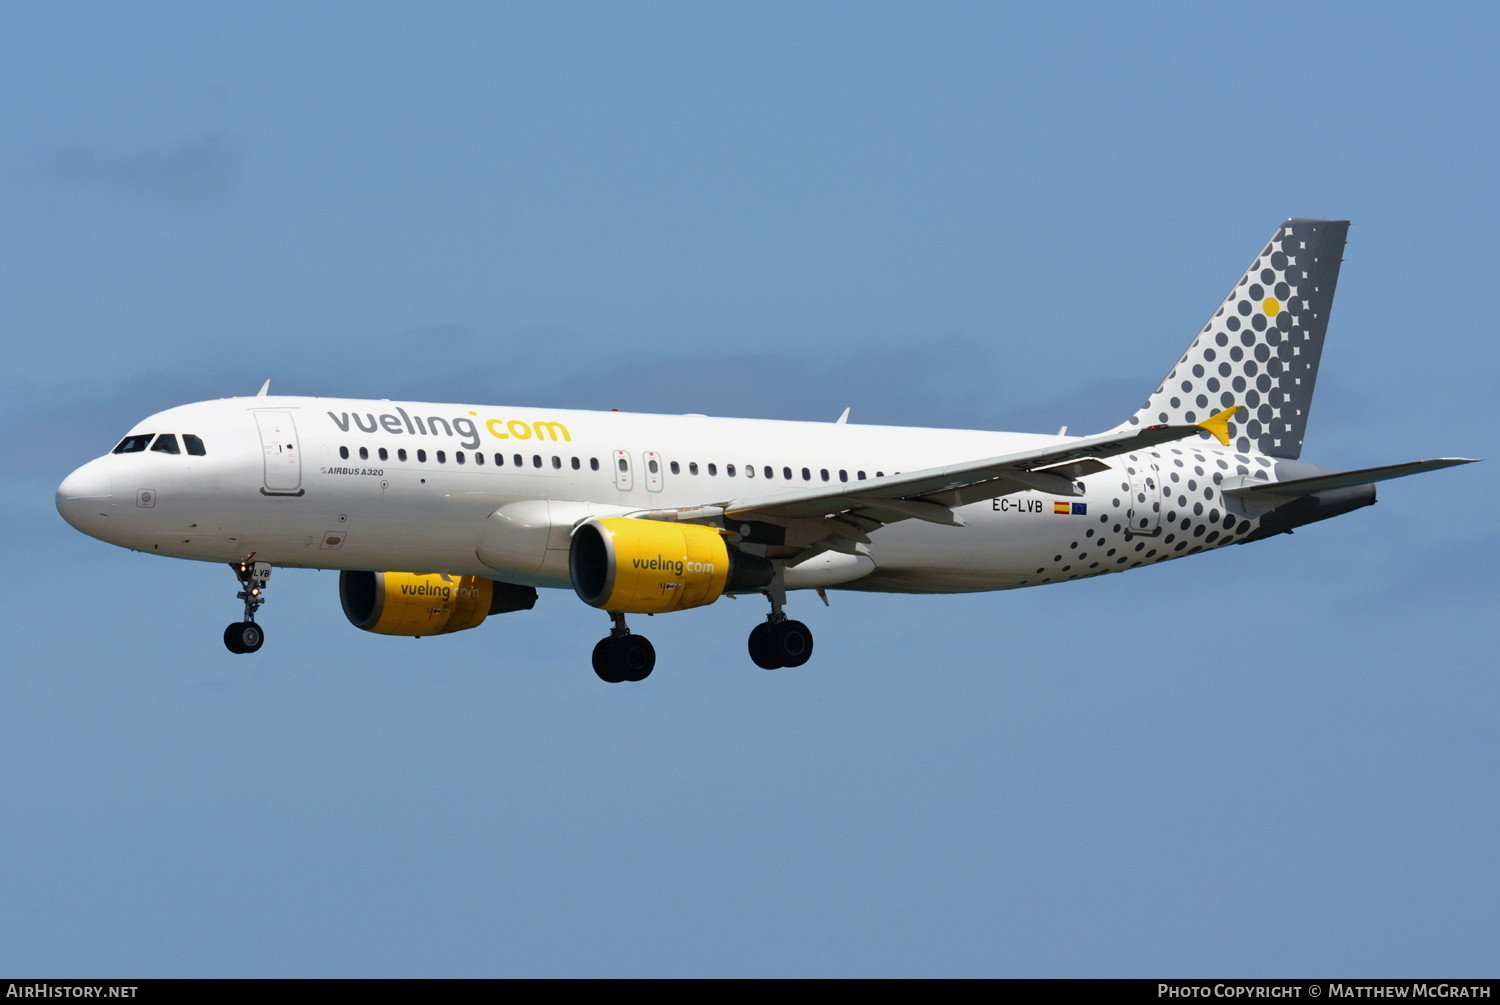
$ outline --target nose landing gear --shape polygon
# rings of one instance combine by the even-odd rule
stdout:
[[[255,612],[265,601],[263,594],[271,572],[270,564],[246,559],[231,566],[243,587],[236,597],[244,601],[244,621],[232,623],[224,630],[223,640],[230,653],[241,654],[253,653],[260,649],[264,641],[264,631],[254,620]]]
[[[608,683],[637,682],[644,680],[654,670],[655,656],[654,646],[643,636],[632,634],[626,625],[623,613],[611,611],[610,616],[614,624],[608,636],[597,643],[592,654],[593,668],[600,679]]]

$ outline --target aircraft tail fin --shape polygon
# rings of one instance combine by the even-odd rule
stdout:
[[[1349,221],[1296,218],[1280,226],[1151,397],[1120,429],[1161,424],[1195,424],[1232,405],[1246,406],[1235,418],[1232,433],[1236,448],[1286,459],[1299,458],[1346,238]]]

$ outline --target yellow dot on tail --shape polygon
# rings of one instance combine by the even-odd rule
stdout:
[[[1269,297],[1264,300],[1262,306],[1264,312],[1267,316],[1274,317],[1281,311],[1281,304],[1275,297]]]

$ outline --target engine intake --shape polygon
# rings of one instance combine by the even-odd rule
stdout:
[[[476,575],[450,576],[396,572],[341,571],[338,589],[345,617],[357,628],[379,634],[419,637],[455,632],[476,627],[489,615],[531,609],[537,600],[535,588],[497,582]]]

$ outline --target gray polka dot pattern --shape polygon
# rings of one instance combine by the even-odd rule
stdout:
[[[1235,450],[1253,451],[1279,458],[1297,459],[1301,449],[1349,221],[1290,219],[1279,228],[1155,392],[1123,428],[1164,423],[1195,424],[1232,405],[1243,405],[1230,424]]]
[[[1036,569],[1013,585],[1022,587],[1069,581],[1137,568],[1243,541],[1257,530],[1258,522],[1221,493],[1223,480],[1237,476],[1269,476],[1274,465],[1272,458],[1214,448],[1203,450],[1181,445],[1115,459],[1117,468],[1088,478],[1091,517],[1067,523],[1070,534],[1054,555],[1039,555]]]

